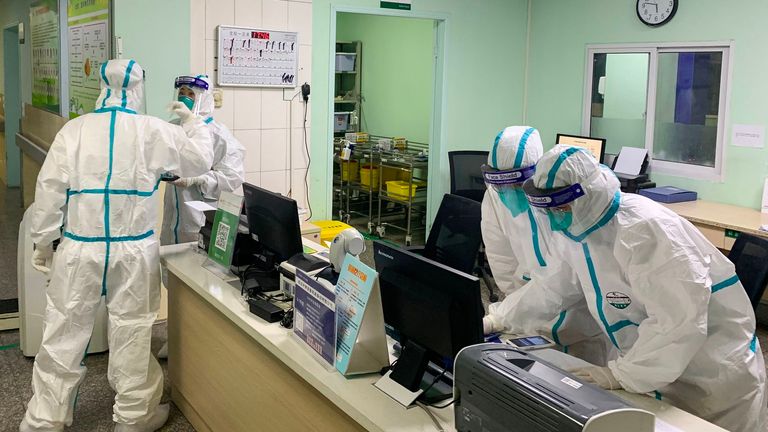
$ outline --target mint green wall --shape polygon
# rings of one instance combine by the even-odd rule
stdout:
[[[337,24],[337,40],[362,42],[362,83],[364,130],[374,135],[389,136],[403,136],[412,141],[427,143],[429,139],[433,83],[434,20],[430,20],[343,13],[339,13]]]
[[[147,113],[163,118],[170,118],[166,108],[172,97],[174,77],[190,73],[190,0],[114,0],[114,28],[115,35],[123,38],[123,58],[130,58],[135,60],[145,69],[146,79]],[[204,31],[204,29],[194,29],[194,31]]]
[[[550,147],[557,131],[581,131],[586,45],[594,43],[617,43],[715,41],[735,40],[732,87],[728,124],[768,124],[768,106],[764,102],[768,96],[768,82],[763,75],[768,66],[768,57],[762,55],[768,35],[764,20],[768,13],[768,2],[761,0],[741,0],[735,8],[734,3],[711,0],[681,2],[676,16],[671,23],[659,28],[650,28],[640,23],[635,14],[635,1],[597,0],[582,1],[562,0],[534,0],[531,42],[528,123],[540,129],[546,146]],[[739,148],[730,145],[731,131],[730,126],[726,132],[725,165],[725,182],[711,182],[654,174],[652,179],[661,185],[672,185],[696,190],[703,199],[756,208],[760,207],[763,181],[768,171],[768,148],[760,149]]]
[[[31,55],[29,33],[30,28],[29,23],[29,9],[34,0],[0,0],[0,29],[5,28],[10,25],[19,22],[23,22],[26,34],[26,43],[20,47],[21,64],[22,100],[25,103],[31,103]],[[3,57],[3,32],[0,30],[0,61]],[[0,67],[0,93],[4,87],[3,67]]]
[[[527,15],[527,0],[486,0],[479,2],[464,0],[418,0],[413,2],[414,11],[447,14],[446,52],[444,72],[445,90],[443,96],[445,103],[443,152],[439,155],[431,155],[434,182],[430,187],[438,198],[449,189],[447,151],[463,149],[489,149],[496,134],[505,126],[520,123],[523,117],[522,102],[524,91],[525,44]],[[331,6],[379,9],[379,0],[313,0],[312,137],[310,182],[311,201],[316,219],[329,218],[329,155],[332,151],[328,133],[329,101],[332,91],[329,87]]]

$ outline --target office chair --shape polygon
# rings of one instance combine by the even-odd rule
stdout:
[[[482,175],[481,166],[487,162],[488,156],[488,151],[452,151],[448,152],[450,171],[450,193],[480,202],[482,201],[486,188]]]
[[[768,239],[749,235],[742,233],[736,240],[731,250],[727,256],[734,264],[736,268],[736,273],[745,289],[755,311],[765,290],[768,283]]]

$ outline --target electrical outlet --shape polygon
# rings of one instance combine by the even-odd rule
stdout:
[[[222,108],[223,104],[223,93],[222,89],[217,88],[213,90],[214,104],[214,108],[218,109]]]

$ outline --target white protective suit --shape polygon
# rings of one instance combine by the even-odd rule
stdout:
[[[109,360],[108,379],[116,394],[112,419],[121,425],[135,425],[139,431],[156,415],[163,389],[162,370],[150,351],[151,329],[158,313],[160,300],[159,245],[154,233],[158,203],[154,195],[163,173],[170,171],[187,176],[201,175],[210,168],[213,157],[210,136],[201,118],[193,118],[181,127],[136,112],[143,102],[143,69],[132,60],[110,60],[101,67],[102,90],[94,112],[69,121],[57,134],[38,176],[31,228],[33,241],[42,247],[62,238],[52,263],[50,284],[46,290],[47,302],[42,346],[34,364],[32,385],[34,393],[20,427],[20,431],[61,431],[71,423],[77,392],[87,370],[82,363],[91,334],[100,297],[105,295],[109,320]]]
[[[501,291],[507,295],[527,284],[536,284],[530,281],[539,273],[548,271],[553,265],[548,258],[548,253],[539,240],[539,228],[521,187],[516,190],[507,190],[510,194],[503,199],[509,204],[503,202],[501,197],[505,192],[489,187],[483,199],[481,229],[487,255],[495,280]],[[582,301],[569,308],[562,309],[554,319],[528,320],[520,333],[545,335],[574,355],[597,364],[605,364],[612,350],[610,344],[589,314],[586,303]],[[499,170],[509,170],[523,168],[535,165],[543,153],[541,138],[537,129],[522,126],[513,126],[505,129],[498,135],[488,159],[488,167]],[[488,314],[483,321],[491,322],[492,331],[508,330],[507,313],[516,304],[513,296],[489,305]]]
[[[214,162],[210,171],[198,177],[199,183],[186,188],[168,183],[164,196],[164,211],[161,238],[161,245],[174,244],[197,241],[199,229],[205,224],[204,215],[183,203],[191,201],[200,201],[217,202],[221,192],[231,192],[240,187],[244,180],[244,169],[243,162],[245,150],[241,144],[232,134],[227,127],[213,119],[214,101],[211,82],[207,75],[197,75],[209,84],[209,89],[201,94],[200,109],[199,115],[203,117],[212,135],[214,154]]]
[[[580,184],[585,194],[571,202],[573,222],[567,232],[552,232],[547,225],[540,231],[553,260],[564,263],[556,273],[547,273],[535,290],[525,288],[513,294],[519,301],[507,315],[508,322],[523,323],[531,319],[552,319],[563,309],[586,298],[591,312],[620,353],[618,359],[609,362],[608,368],[624,389],[636,393],[649,393],[731,431],[740,432],[763,431],[766,371],[756,333],[756,323],[753,310],[732,264],[691,224],[659,204],[639,195],[620,193],[618,181],[612,172],[582,150],[558,145],[540,159],[535,176],[524,185],[549,190]],[[548,222],[546,216],[540,219],[540,227]]]

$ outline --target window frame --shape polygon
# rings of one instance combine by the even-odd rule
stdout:
[[[594,55],[599,54],[649,54],[648,73],[645,120],[646,124],[645,148],[649,151],[650,170],[655,173],[681,177],[723,182],[725,178],[726,134],[730,124],[730,105],[733,63],[733,41],[718,42],[660,43],[634,44],[589,44],[586,48],[586,57],[582,115],[582,135],[590,136],[591,124]],[[715,167],[708,167],[653,159],[653,145],[655,129],[656,100],[658,72],[658,54],[681,52],[722,52],[722,62],[715,159]]]

